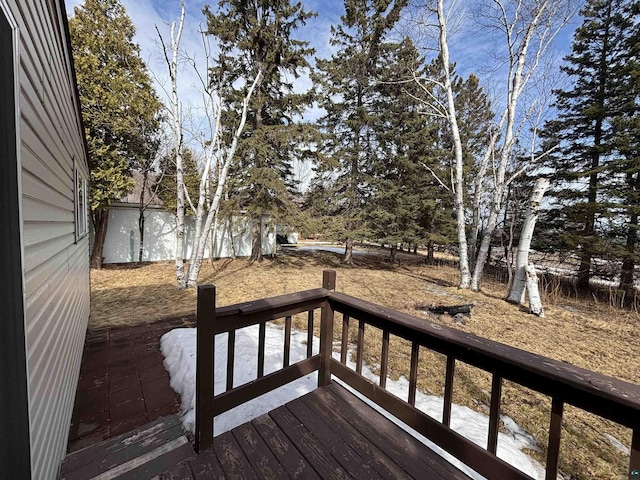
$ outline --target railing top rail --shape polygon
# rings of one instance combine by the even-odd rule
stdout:
[[[330,292],[322,287],[298,292],[217,308],[216,313],[215,333],[223,333],[256,323],[255,320],[264,316],[265,320],[277,318],[286,314],[294,314],[298,306],[302,312],[309,308],[316,308],[327,299]],[[230,322],[230,320],[239,318],[244,319],[239,322]]]
[[[640,386],[569,364],[490,340],[384,307],[338,292],[331,292],[329,297],[336,310],[364,320],[373,325],[410,340],[416,341],[432,349],[449,355],[530,388],[632,428],[640,427]]]

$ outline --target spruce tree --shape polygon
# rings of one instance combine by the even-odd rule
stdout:
[[[579,289],[588,288],[594,256],[605,254],[609,248],[603,240],[609,233],[612,197],[606,189],[608,173],[616,158],[615,140],[617,135],[613,120],[621,114],[621,95],[624,95],[625,83],[623,72],[628,56],[627,34],[634,26],[634,20],[625,13],[625,2],[621,0],[589,0],[580,12],[585,19],[574,35],[571,52],[566,58],[561,70],[567,74],[570,87],[555,92],[558,118],[546,124],[544,134],[547,138],[548,145],[557,144],[558,148],[550,165],[555,171],[552,183],[556,187],[550,192],[555,201],[547,216],[559,239],[558,246],[579,252],[580,264],[576,282]]]
[[[341,18],[341,24],[332,28],[331,44],[338,50],[330,59],[317,59],[314,80],[318,89],[319,103],[327,112],[320,120],[320,125],[328,136],[324,144],[324,152],[329,163],[320,166],[318,182],[331,183],[332,212],[331,223],[333,235],[346,242],[344,262],[351,264],[354,239],[369,234],[365,213],[365,206],[372,193],[371,170],[376,152],[375,130],[376,116],[376,103],[379,97],[377,82],[379,78],[381,57],[387,41],[385,37],[399,19],[407,0],[345,0],[345,13]]]
[[[266,213],[272,220],[289,221],[296,208],[292,195],[295,190],[292,167],[293,156],[299,154],[298,147],[314,135],[310,126],[295,124],[293,117],[302,113],[312,100],[310,94],[294,93],[291,78],[297,78],[303,69],[310,66],[306,58],[314,52],[307,42],[297,40],[292,36],[313,14],[305,10],[300,3],[292,4],[287,0],[258,0],[251,2],[240,0],[220,0],[215,13],[207,7],[204,12],[207,18],[207,33],[217,38],[220,51],[216,67],[211,70],[211,81],[218,84],[225,97],[238,103],[245,94],[236,88],[236,80],[243,78],[254,78],[260,70],[263,76],[251,100],[247,123],[237,151],[236,171],[228,188],[229,196],[236,197],[236,203],[252,218],[252,261],[262,259],[262,237],[261,216]],[[231,131],[238,118],[230,114],[226,119],[227,128]]]
[[[614,147],[618,154],[610,169],[609,180],[609,194],[616,199],[614,210],[618,219],[615,225],[611,239],[614,247],[613,252],[617,259],[621,260],[621,268],[619,286],[626,294],[626,300],[632,300],[635,283],[635,268],[640,260],[639,240],[640,200],[640,2],[627,2],[624,8],[624,15],[629,25],[625,42],[625,64],[620,73],[622,80],[622,87],[618,101],[619,113],[613,120],[614,138]]]
[[[140,56],[140,49],[133,41],[135,29],[123,6],[116,0],[85,0],[84,4],[74,9],[74,16],[68,20],[80,98],[89,152],[90,182],[90,206],[95,235],[94,245],[91,257],[91,266],[100,268],[102,259],[102,249],[107,227],[109,205],[118,200],[131,191],[133,184],[130,172],[132,165],[149,157],[149,149],[152,144],[149,140],[159,128],[159,114],[161,105],[154,91],[146,66]]]

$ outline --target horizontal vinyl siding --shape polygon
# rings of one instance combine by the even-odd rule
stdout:
[[[75,243],[74,187],[74,157],[86,178],[88,173],[70,66],[70,53],[65,38],[59,34],[65,30],[61,23],[60,8],[57,0],[8,0],[19,26],[19,81],[20,141],[24,262],[27,362],[28,370],[32,473],[34,479],[55,479],[65,452],[89,311],[89,248],[87,236]],[[55,18],[51,14],[49,1],[55,4]]]

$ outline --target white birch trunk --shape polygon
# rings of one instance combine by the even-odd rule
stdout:
[[[549,180],[545,178],[539,178],[536,182],[530,197],[529,205],[526,213],[518,247],[516,258],[516,272],[507,299],[510,303],[519,304],[524,304],[525,298],[525,288],[528,288],[528,277],[526,269],[529,264],[529,258],[530,246],[538,216],[539,207],[543,197],[549,185]],[[530,304],[532,304],[531,295],[530,297]],[[538,302],[540,300],[538,293]]]
[[[184,24],[185,12],[184,2],[181,2],[181,17],[178,23],[178,31],[175,33],[176,21],[172,22],[170,27],[171,41],[171,60],[169,58],[165,44],[158,29],[158,34],[160,38],[169,72],[171,84],[171,109],[172,121],[171,125],[175,154],[177,197],[176,220],[176,241],[175,264],[177,287],[181,289],[186,287],[186,281],[184,267],[184,235],[185,229],[184,222],[185,218],[184,209],[185,190],[182,160],[182,149],[183,139],[182,122],[179,99],[177,89],[177,78],[179,54],[179,47]]]
[[[528,264],[525,268],[527,279],[526,285],[527,287],[527,293],[529,297],[529,312],[543,318],[544,316],[544,312],[539,292],[539,287],[538,278],[533,264]]]
[[[465,228],[465,218],[463,188],[463,154],[454,101],[449,63],[450,61],[447,34],[447,22],[444,11],[443,0],[438,0],[437,7],[438,22],[440,34],[439,39],[443,68],[445,79],[444,88],[447,98],[447,119],[451,128],[454,145],[454,159],[455,163],[453,187],[457,224],[457,230],[459,253],[460,283],[458,288],[468,288],[470,281],[470,270],[468,260],[468,247]]]
[[[254,91],[262,76],[262,72],[259,71],[244,99],[242,108],[241,119],[233,138],[232,143],[227,153],[218,178],[216,189],[210,204],[206,219],[204,223],[204,227],[201,226],[194,241],[194,253],[193,260],[190,265],[187,286],[192,287],[196,286],[203,261],[204,253],[208,237],[213,223],[218,211],[229,169],[232,163],[237,147],[239,139],[245,126],[249,102]],[[200,185],[200,195],[197,210],[200,216],[200,225],[204,216],[205,200],[206,202],[205,189],[206,179],[208,178],[210,163],[205,167]],[[219,136],[219,130],[221,109],[219,109],[216,121],[216,136]],[[212,145],[219,145],[217,139],[212,141]]]
[[[543,15],[545,15],[551,0],[546,0],[538,3],[531,19],[525,27],[522,39],[518,43],[514,35],[514,29],[516,25],[509,22],[505,12],[503,19],[507,41],[510,47],[509,70],[507,88],[506,122],[504,134],[504,142],[500,151],[498,167],[496,172],[494,184],[494,192],[487,226],[484,232],[478,253],[471,282],[471,290],[479,291],[484,268],[487,261],[491,238],[496,227],[498,218],[502,205],[506,183],[505,179],[506,171],[517,136],[515,129],[516,119],[516,110],[520,96],[526,83],[530,78],[544,50],[544,42],[541,42],[536,53],[533,64],[525,75],[524,71],[529,47],[535,39],[548,31],[549,26],[545,25],[542,33],[538,29],[538,25]],[[501,6],[501,2],[494,0],[497,4]],[[493,144],[488,148],[494,148]]]

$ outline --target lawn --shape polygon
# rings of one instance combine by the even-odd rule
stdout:
[[[637,340],[640,317],[637,312],[622,311],[595,300],[561,297],[555,289],[545,289],[546,317],[542,319],[528,314],[526,310],[504,302],[506,286],[495,279],[486,279],[481,294],[455,288],[459,272],[446,260],[434,265],[425,264],[420,256],[401,254],[399,264],[391,265],[380,255],[357,255],[354,267],[341,265],[339,254],[327,252],[297,252],[250,265],[245,259],[204,262],[200,283],[214,283],[217,288],[217,303],[221,306],[321,286],[322,269],[337,270],[337,290],[389,307],[424,318],[428,315],[416,307],[433,304],[475,303],[471,318],[466,325],[448,324],[455,328],[638,384],[640,380],[639,346]],[[175,288],[175,267],[171,262],[133,268],[115,267],[91,271],[92,307],[89,329],[95,329],[153,321],[160,318],[194,315],[196,300],[195,290],[179,291]],[[629,430],[591,416],[571,407],[566,407],[561,453],[561,470],[577,479],[594,479],[625,478],[629,459],[603,435],[610,434],[629,448],[631,434]],[[547,442],[546,433],[549,422],[550,398],[507,383],[503,388],[503,413],[510,416],[538,440],[541,450],[530,454],[543,462]],[[490,376],[468,365],[458,365],[453,401],[482,412],[489,409]],[[427,393],[442,394],[444,379],[444,358],[432,352],[421,351],[420,388]],[[396,378],[402,375],[408,377],[410,346],[395,338],[392,344],[393,360],[390,366],[390,375]],[[371,366],[379,362],[381,333],[372,329],[367,332],[365,356]]]

